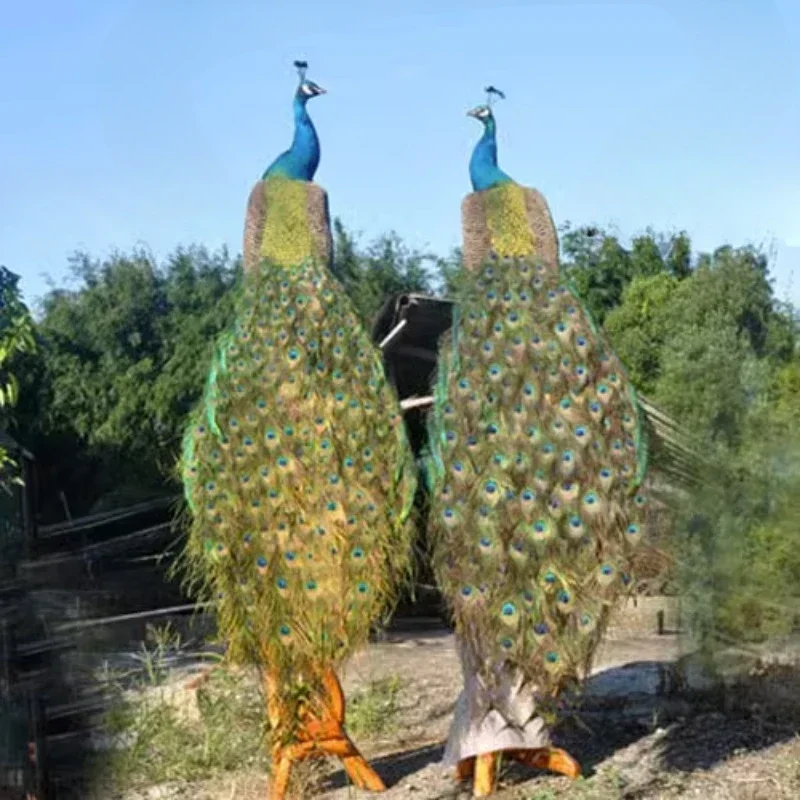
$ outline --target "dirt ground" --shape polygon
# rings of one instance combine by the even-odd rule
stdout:
[[[546,800],[576,798],[584,800],[702,798],[706,800],[800,799],[800,685],[795,672],[781,672],[776,679],[758,678],[756,689],[709,701],[699,671],[674,669],[681,654],[681,639],[669,631],[669,611],[666,636],[654,634],[655,606],[633,611],[614,630],[599,654],[578,721],[567,721],[555,738],[583,764],[584,777],[575,783],[563,778],[514,767],[502,771],[497,799]],[[379,679],[399,679],[397,719],[391,733],[356,743],[387,784],[386,800],[455,800],[472,796],[468,786],[458,786],[440,761],[461,679],[452,635],[447,630],[395,631],[357,656],[342,679],[348,695]],[[222,779],[190,785],[153,787],[144,793],[126,795],[126,800],[165,799],[228,800],[266,797],[264,774],[234,774]],[[326,800],[358,800],[372,796],[352,789],[335,762],[319,770],[306,794]]]

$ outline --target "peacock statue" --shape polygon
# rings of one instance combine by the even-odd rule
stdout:
[[[416,468],[395,394],[385,376],[381,357],[329,267],[331,240],[327,196],[312,180],[320,158],[319,142],[306,109],[307,101],[324,91],[306,78],[306,62],[295,62],[301,79],[294,98],[295,130],[293,146],[272,164],[250,194],[244,233],[244,274],[234,323],[217,345],[203,394],[185,434],[181,470],[191,521],[184,560],[196,595],[212,603],[228,661],[261,669],[272,744],[272,798],[285,797],[293,762],[317,755],[339,756],[351,780],[360,788],[383,791],[384,783],[361,756],[345,732],[345,703],[337,671],[368,636],[394,599],[410,567],[413,530],[411,515],[416,486]]]
[[[429,427],[430,530],[435,573],[453,615],[464,678],[445,753],[445,764],[456,767],[459,780],[472,780],[476,797],[493,793],[500,756],[576,778],[582,770],[568,753],[552,746],[550,730],[586,675],[614,606],[630,591],[637,546],[644,536],[645,497],[640,488],[647,463],[638,402],[626,373],[568,280],[559,271],[557,235],[546,201],[537,191],[519,185],[498,168],[493,101],[502,93],[489,86],[487,103],[469,112],[485,127],[469,166],[474,190],[462,205],[465,275],[454,323],[441,343]]]

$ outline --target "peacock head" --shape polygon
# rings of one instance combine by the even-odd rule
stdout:
[[[485,123],[491,118],[493,118],[492,109],[487,105],[481,105],[468,111],[467,115],[475,118]]]
[[[488,86],[485,90],[487,94],[487,99],[486,103],[478,106],[467,112],[467,116],[472,116],[480,121],[485,125],[494,120],[492,109],[493,102],[498,97],[504,99],[505,97],[504,93],[493,86]]]
[[[305,61],[295,61],[294,65],[298,72],[300,78],[300,82],[297,91],[297,98],[304,103],[312,98],[326,93],[327,91],[314,82],[306,79],[306,74],[309,64]]]

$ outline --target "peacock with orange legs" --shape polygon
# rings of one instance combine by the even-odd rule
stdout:
[[[276,159],[251,191],[244,230],[244,275],[234,324],[218,343],[203,396],[186,431],[181,467],[191,519],[185,559],[197,598],[212,602],[228,661],[260,668],[272,741],[272,798],[285,797],[292,763],[316,755],[337,755],[356,786],[377,791],[385,787],[345,733],[345,704],[337,672],[386,613],[408,571],[412,549],[412,509],[416,486],[416,469],[395,393],[385,377],[382,359],[330,269],[331,241],[327,195],[312,181],[320,159],[319,140],[306,105],[325,90],[306,78],[307,63],[295,62],[301,78],[293,100],[295,134],[291,148]]]
[[[645,496],[640,489],[648,460],[638,401],[625,371],[572,286],[559,271],[557,234],[545,199],[536,191],[519,185],[498,167],[493,100],[503,94],[489,86],[487,103],[469,112],[484,128],[469,165],[473,189],[462,205],[465,269],[464,284],[453,326],[441,344],[429,433],[430,528],[437,579],[453,613],[464,678],[444,758],[462,779],[471,779],[477,797],[493,793],[499,757],[503,754],[527,765],[577,777],[581,767],[568,753],[552,746],[551,731],[566,696],[580,688],[614,607],[631,591],[637,548],[644,535]]]

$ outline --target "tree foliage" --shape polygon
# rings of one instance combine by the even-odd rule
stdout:
[[[22,301],[19,285],[19,276],[0,265],[0,430],[6,430],[13,421],[12,410],[17,403],[19,392],[19,381],[17,375],[20,356],[27,353],[34,353],[36,344],[33,321],[28,309]],[[4,446],[0,443],[0,487],[7,489],[10,481],[19,481],[15,473],[16,464]]]

